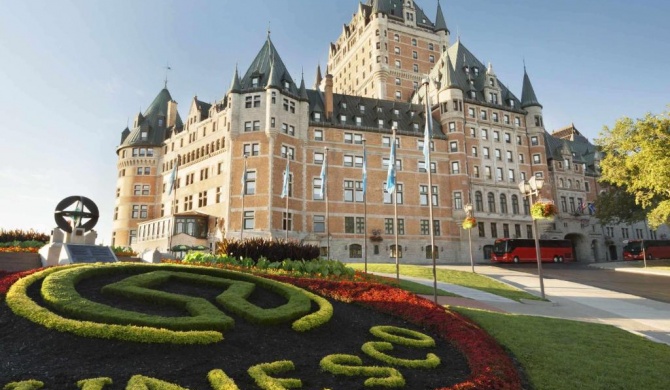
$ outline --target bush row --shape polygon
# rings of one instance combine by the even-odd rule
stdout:
[[[283,271],[300,274],[305,274],[313,276],[353,276],[356,272],[351,268],[338,261],[321,259],[308,261],[302,260],[292,260],[288,259],[273,262],[266,258],[262,257],[256,261],[250,258],[237,257],[229,255],[214,255],[202,252],[191,252],[185,256],[182,262],[188,264],[197,264],[201,265],[216,264],[227,265],[235,267],[254,268],[261,271],[274,270]]]
[[[44,243],[48,242],[50,240],[50,236],[46,234],[37,232],[31,229],[27,231],[18,229],[10,230],[0,229],[0,243],[12,242],[16,241],[20,242],[29,241],[36,241]]]
[[[16,240],[14,241],[4,242],[0,242],[0,248],[16,247],[17,248],[35,248],[39,249],[40,248],[46,244],[45,242],[33,240],[25,241],[20,241]]]
[[[320,250],[317,246],[311,245],[305,245],[298,242],[275,239],[255,238],[240,240],[229,240],[225,239],[217,244],[217,254],[246,259],[247,257],[257,263],[262,257],[271,262],[278,262],[286,259],[307,260],[307,261],[316,259],[320,257]]]

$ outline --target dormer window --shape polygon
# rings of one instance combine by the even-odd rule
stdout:
[[[383,112],[383,108],[381,107],[377,107],[377,111],[378,113],[382,113]]]
[[[147,140],[148,136],[148,132],[146,131],[142,131],[140,135],[141,140]]]
[[[258,87],[259,85],[259,77],[252,77],[251,82],[251,87],[254,88]]]
[[[472,69],[474,76],[479,76],[479,69],[476,67],[472,67]]]
[[[489,85],[490,87],[494,87],[495,85],[495,83],[494,78],[489,78]]]
[[[512,108],[516,107],[515,106],[515,101],[513,99],[509,99],[509,106]]]
[[[398,114],[399,116],[399,111],[398,109],[394,109],[393,112],[393,114],[397,116]]]
[[[467,65],[463,67],[464,72],[467,74],[469,73],[469,68]]]
[[[344,109],[348,108],[347,107],[347,106],[346,102],[342,102],[341,104],[341,108]]]
[[[163,126],[163,118],[159,118],[158,121],[158,126],[161,127]]]
[[[313,115],[314,121],[319,122],[321,121],[321,113],[319,112],[314,112]]]
[[[359,110],[361,113],[365,113],[365,106],[361,104],[359,106]]]
[[[474,91],[470,91],[469,94],[471,99],[476,99],[476,92]]]
[[[290,87],[290,85],[288,81],[284,81],[284,89],[288,90]]]

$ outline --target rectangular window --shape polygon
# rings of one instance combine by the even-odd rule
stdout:
[[[321,215],[315,215],[313,218],[313,231],[316,233],[321,233],[325,232],[325,216]]]
[[[314,152],[314,164],[321,165],[323,164],[324,158],[324,153],[320,152]]]
[[[354,221],[354,217],[345,217],[344,220],[344,229],[345,233],[354,233],[355,225]]]
[[[451,141],[449,145],[450,145],[450,152],[458,152],[458,142],[456,141]]]
[[[317,141],[323,141],[323,130],[319,129],[315,129],[314,132],[314,140]]]
[[[295,148],[283,145],[281,147],[281,154],[283,158],[289,158],[287,159],[294,160],[295,158]]]
[[[391,218],[385,218],[384,221],[385,230],[385,234],[394,234],[394,228],[393,219]]]
[[[488,130],[486,129],[482,129],[481,132],[481,138],[484,139],[488,139]]]
[[[463,205],[462,194],[461,192],[454,192],[453,196],[454,204],[454,209],[461,210],[459,209],[463,209]]]
[[[321,195],[322,182],[321,178],[314,178],[313,181],[313,200],[323,200],[324,198],[325,197]]]
[[[244,194],[247,195],[254,195],[255,193],[256,181],[256,171],[247,171],[247,173],[245,183]]]
[[[452,174],[459,174],[460,172],[460,166],[458,161],[455,161],[451,163],[451,166]]]
[[[245,211],[244,214],[244,230],[249,230],[254,229],[255,221],[254,211]]]
[[[477,222],[478,229],[478,233],[479,237],[486,237],[485,233],[485,229],[484,224],[483,222]]]
[[[356,233],[359,234],[364,234],[365,232],[365,218],[363,217],[356,217]]]

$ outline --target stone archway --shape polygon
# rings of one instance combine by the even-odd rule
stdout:
[[[578,233],[569,233],[563,238],[572,242],[574,257],[574,261],[579,262],[594,262],[596,257],[593,257],[593,252],[591,248],[591,243],[587,239],[585,235]]]
[[[617,248],[615,245],[609,245],[608,249],[609,251],[610,257],[610,261],[618,261]]]

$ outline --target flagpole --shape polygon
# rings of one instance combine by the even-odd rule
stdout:
[[[364,233],[363,237],[364,243],[363,249],[364,253],[364,273],[368,274],[367,273],[367,164],[366,145],[366,141],[364,138],[362,141],[363,145],[364,153],[363,165],[364,163],[363,180],[363,184],[364,218]]]
[[[245,202],[246,183],[247,169],[247,156],[245,153],[244,158],[244,167],[243,176],[242,191],[241,218],[240,241],[244,240],[243,239],[244,222]]]
[[[394,205],[394,216],[393,225],[395,236],[395,252],[396,278],[399,282],[399,256],[398,235],[397,196],[397,173],[395,169],[396,161],[394,152],[393,157],[393,161],[389,161],[389,164],[392,164],[393,168],[394,190],[392,194]],[[392,148],[396,147],[395,146],[396,140],[396,134],[397,126],[393,126],[392,131]]]
[[[430,140],[432,136],[431,131],[431,121],[432,117],[431,113],[428,93],[429,83],[428,79],[424,79],[423,84],[425,85],[426,119],[426,123],[424,141],[424,154],[426,157],[426,168],[428,175],[429,228],[432,263],[434,295],[434,303],[437,303],[437,287],[436,264],[434,233],[433,210],[433,204],[432,197],[433,193],[432,184],[432,177],[430,155]]]
[[[327,246],[327,260],[330,260],[331,255],[330,248],[330,240],[329,217],[329,212],[328,191],[328,187],[326,183],[327,182],[328,160],[327,161],[329,148],[325,148],[324,165],[325,163],[325,174],[322,180],[322,185],[324,192],[324,198],[326,205],[326,224]]]
[[[285,218],[286,223],[285,228],[285,241],[288,241],[289,221],[289,213],[288,215],[289,207],[289,197],[288,184],[287,185],[287,187],[285,197],[286,197],[285,204]],[[287,158],[286,164],[286,168],[285,173],[286,177],[285,179],[287,184],[290,179],[289,178],[289,158],[287,153],[286,160]]]

